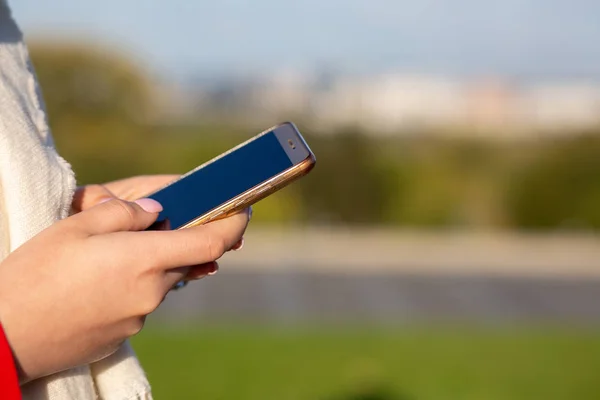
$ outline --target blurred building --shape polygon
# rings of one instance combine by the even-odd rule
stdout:
[[[519,100],[520,94],[517,88],[509,83],[498,79],[487,79],[468,84],[463,87],[460,94],[465,97],[464,105],[465,107],[463,124],[472,128],[484,130],[494,128],[497,135],[516,135],[519,131],[519,123],[518,119],[519,113]]]
[[[517,100],[519,110],[518,121],[524,125],[550,132],[555,134],[573,129],[584,128],[600,124],[600,85],[581,83],[546,83],[526,88]]]
[[[170,95],[162,96],[161,103],[165,109],[164,115],[168,118],[200,117],[233,118],[260,123],[276,120],[299,120],[318,126],[320,131],[335,131],[341,128],[356,127],[370,134],[384,135],[413,134],[424,131],[453,135],[487,135],[491,138],[519,137],[537,135],[541,132],[549,135],[564,134],[600,125],[600,84],[581,82],[557,82],[520,84],[500,79],[466,79],[397,73],[363,77],[335,76],[325,80],[316,75],[287,71],[268,77],[247,77],[243,79],[222,80],[209,85],[170,89]]]
[[[419,76],[406,76],[390,74],[372,78],[364,78],[358,81],[350,79],[341,80],[328,92],[316,97],[313,115],[322,125],[331,126],[355,125],[365,130],[385,134],[394,134],[399,129],[423,128],[439,125],[447,125],[456,124],[462,116],[464,105],[459,86],[453,81],[446,79],[438,79]]]
[[[398,134],[433,129],[450,134],[474,134],[485,131],[498,137],[521,136],[543,131],[556,134],[567,133],[600,125],[600,85],[567,83],[520,85],[495,79],[462,81],[448,78],[402,75],[398,74],[375,77],[358,81],[341,79],[331,90],[314,97],[314,111],[311,116],[317,119],[320,124],[333,128],[355,124],[366,131],[381,134]]]

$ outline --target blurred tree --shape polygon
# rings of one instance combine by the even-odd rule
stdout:
[[[372,151],[369,138],[356,130],[347,130],[337,135],[328,137],[312,137],[308,140],[317,157],[317,166],[310,176],[301,183],[301,195],[308,211],[307,219],[311,222],[321,222],[359,224],[376,224],[385,222],[387,203],[391,198],[394,182],[390,180],[389,172],[382,168]]]
[[[64,118],[115,119],[125,122],[135,122],[148,116],[151,111],[151,98],[150,87],[143,72],[131,62],[116,51],[89,44],[83,44],[59,42],[35,42],[29,45],[32,60],[46,100],[49,117],[52,123],[60,123]]]
[[[507,191],[509,212],[516,227],[530,229],[570,228],[581,229],[600,228],[600,137],[592,135],[587,137],[556,142],[543,152],[519,174],[514,176]]]
[[[80,183],[100,182],[138,173],[144,173],[144,169],[140,162],[144,157],[131,157],[135,154],[139,156],[152,149],[151,143],[144,142],[142,135],[145,129],[143,122],[152,111],[152,99],[151,86],[143,72],[125,57],[113,50],[88,43],[34,41],[29,47],[31,56],[45,100],[49,122],[61,154],[72,164]]]
[[[394,391],[385,386],[381,385],[382,386],[361,388],[350,392],[335,396],[328,400],[411,400],[411,397],[395,393]]]

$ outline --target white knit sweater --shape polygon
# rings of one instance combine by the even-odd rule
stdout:
[[[57,154],[53,146],[40,93],[21,33],[11,17],[5,0],[0,0],[0,262],[11,252],[45,228],[68,215],[75,187],[75,178],[68,163]],[[98,399],[111,400],[151,399],[150,389],[145,376],[130,346],[126,343],[117,353],[95,364],[82,366],[31,382],[22,387],[23,399],[63,400],[67,399],[86,400]]]

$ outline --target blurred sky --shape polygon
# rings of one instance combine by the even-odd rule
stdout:
[[[500,74],[524,77],[600,77],[600,1],[596,0],[330,0],[283,1],[279,0],[221,0],[211,1],[179,0],[160,1],[154,0],[11,0],[13,11],[23,30],[31,38],[38,34],[66,35],[72,38],[90,36],[124,47],[143,60],[158,73],[175,77],[199,73],[217,73],[270,72],[283,69],[304,70],[324,67],[351,73],[366,73],[396,70],[458,74]]]

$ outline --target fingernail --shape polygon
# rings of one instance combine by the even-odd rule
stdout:
[[[242,249],[245,241],[243,237],[241,240],[236,243],[232,249],[234,251],[238,251]]]
[[[250,207],[248,213],[248,220],[250,221],[252,218],[253,211],[252,207]]]
[[[210,276],[214,275],[218,272],[219,266],[217,262],[214,262],[213,264],[213,268],[211,270],[208,274]]]
[[[148,198],[142,198],[144,199],[139,199],[134,202],[137,204],[143,209],[147,212],[152,213],[158,213],[162,211],[163,209],[162,205],[158,202],[152,199]]]
[[[106,198],[105,198],[97,202],[99,203],[96,204],[101,204],[109,201],[113,199],[109,197],[108,197]]]

